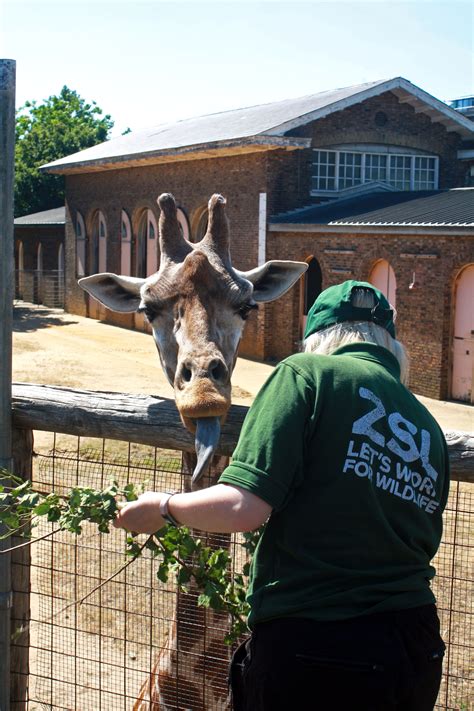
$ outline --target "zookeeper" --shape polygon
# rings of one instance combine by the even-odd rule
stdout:
[[[148,492],[122,509],[115,524],[133,531],[152,533],[163,526],[168,515],[181,524],[205,530],[227,532],[252,530],[267,521],[252,562],[248,595],[252,636],[235,654],[231,672],[235,711],[432,711],[440,685],[444,649],[431,583],[435,571],[430,562],[438,550],[449,483],[448,456],[444,436],[428,410],[406,389],[408,363],[404,348],[396,339],[393,309],[379,290],[365,282],[347,281],[322,292],[308,313],[304,352],[281,361],[262,388],[247,415],[233,459],[216,485],[202,491],[172,495]]]

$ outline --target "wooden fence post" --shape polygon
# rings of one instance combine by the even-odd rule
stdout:
[[[11,465],[12,447],[11,430],[11,387],[12,321],[14,270],[13,229],[13,185],[14,163],[15,121],[15,61],[0,58],[0,297],[0,466],[9,471]],[[10,685],[10,617],[11,595],[10,554],[0,555],[0,711],[9,711]],[[1,541],[0,547],[8,547],[8,541]]]
[[[11,582],[13,599],[11,613],[11,625],[12,635],[10,673],[11,685],[10,697],[11,711],[26,711],[28,699],[29,652],[30,638],[30,592],[31,562],[31,546],[26,546],[11,553]],[[13,471],[15,475],[25,480],[32,480],[33,436],[32,430],[14,428],[12,433],[13,445]],[[12,538],[13,545],[23,542],[22,538]]]

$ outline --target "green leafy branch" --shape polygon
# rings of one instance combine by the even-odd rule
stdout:
[[[158,561],[157,578],[164,584],[172,577],[183,592],[196,592],[199,606],[228,613],[232,622],[226,640],[230,644],[248,630],[246,622],[249,609],[245,597],[249,563],[244,564],[242,573],[233,572],[231,558],[227,550],[206,545],[200,538],[195,538],[187,527],[165,526],[141,543],[134,534],[127,534],[126,549],[127,562],[84,597],[68,606],[79,604],[101,587],[118,575],[146,550]],[[57,524],[57,528],[44,536],[32,539],[6,550],[12,550],[38,541],[59,531],[67,531],[77,535],[81,535],[84,522],[95,524],[101,533],[109,533],[110,527],[118,512],[122,501],[128,502],[137,499],[140,492],[130,483],[121,488],[115,480],[102,490],[88,487],[74,487],[66,497],[51,493],[46,495],[34,490],[30,481],[22,481],[5,472],[1,472],[10,480],[11,485],[0,485],[0,523],[5,528],[0,539],[23,534],[38,523],[43,516],[48,522]],[[244,547],[249,555],[253,553],[260,534],[258,530],[244,535]]]

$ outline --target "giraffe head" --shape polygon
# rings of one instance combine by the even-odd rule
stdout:
[[[220,194],[212,195],[208,205],[208,230],[200,243],[192,244],[185,240],[179,226],[175,201],[171,194],[162,194],[157,201],[161,210],[159,229],[161,259],[159,271],[145,279],[106,273],[98,274],[79,279],[79,285],[107,307],[118,312],[144,312],[151,326],[163,370],[174,389],[176,403],[182,422],[195,436],[198,461],[193,477],[194,482],[203,474],[216,448],[222,423],[231,404],[231,378],[245,321],[251,310],[257,308],[258,304],[276,299],[287,291],[306,270],[307,264],[298,262],[270,261],[248,272],[241,272],[232,267],[230,254],[229,225],[225,209],[226,201]]]

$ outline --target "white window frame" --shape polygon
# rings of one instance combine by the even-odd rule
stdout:
[[[406,152],[373,150],[358,150],[351,147],[329,148],[321,147],[313,149],[313,155],[322,152],[335,154],[335,189],[311,188],[310,196],[334,196],[353,192],[371,184],[378,184],[392,190],[401,190],[390,182],[390,176],[392,159],[401,158],[410,158],[410,187],[405,191],[432,190],[437,190],[439,179],[439,158],[433,154],[411,153]],[[344,188],[339,187],[340,178],[339,174],[340,158],[341,153],[349,153],[361,155],[361,182]],[[434,183],[432,187],[415,188],[415,169],[416,159],[426,158],[434,161],[433,177]],[[370,156],[382,156],[386,158],[386,180],[380,180],[366,179],[366,157]],[[328,180],[328,176],[319,176],[312,173],[311,180],[316,182],[320,179]],[[313,160],[312,166],[320,165],[319,160]],[[422,169],[427,172],[432,169]]]

